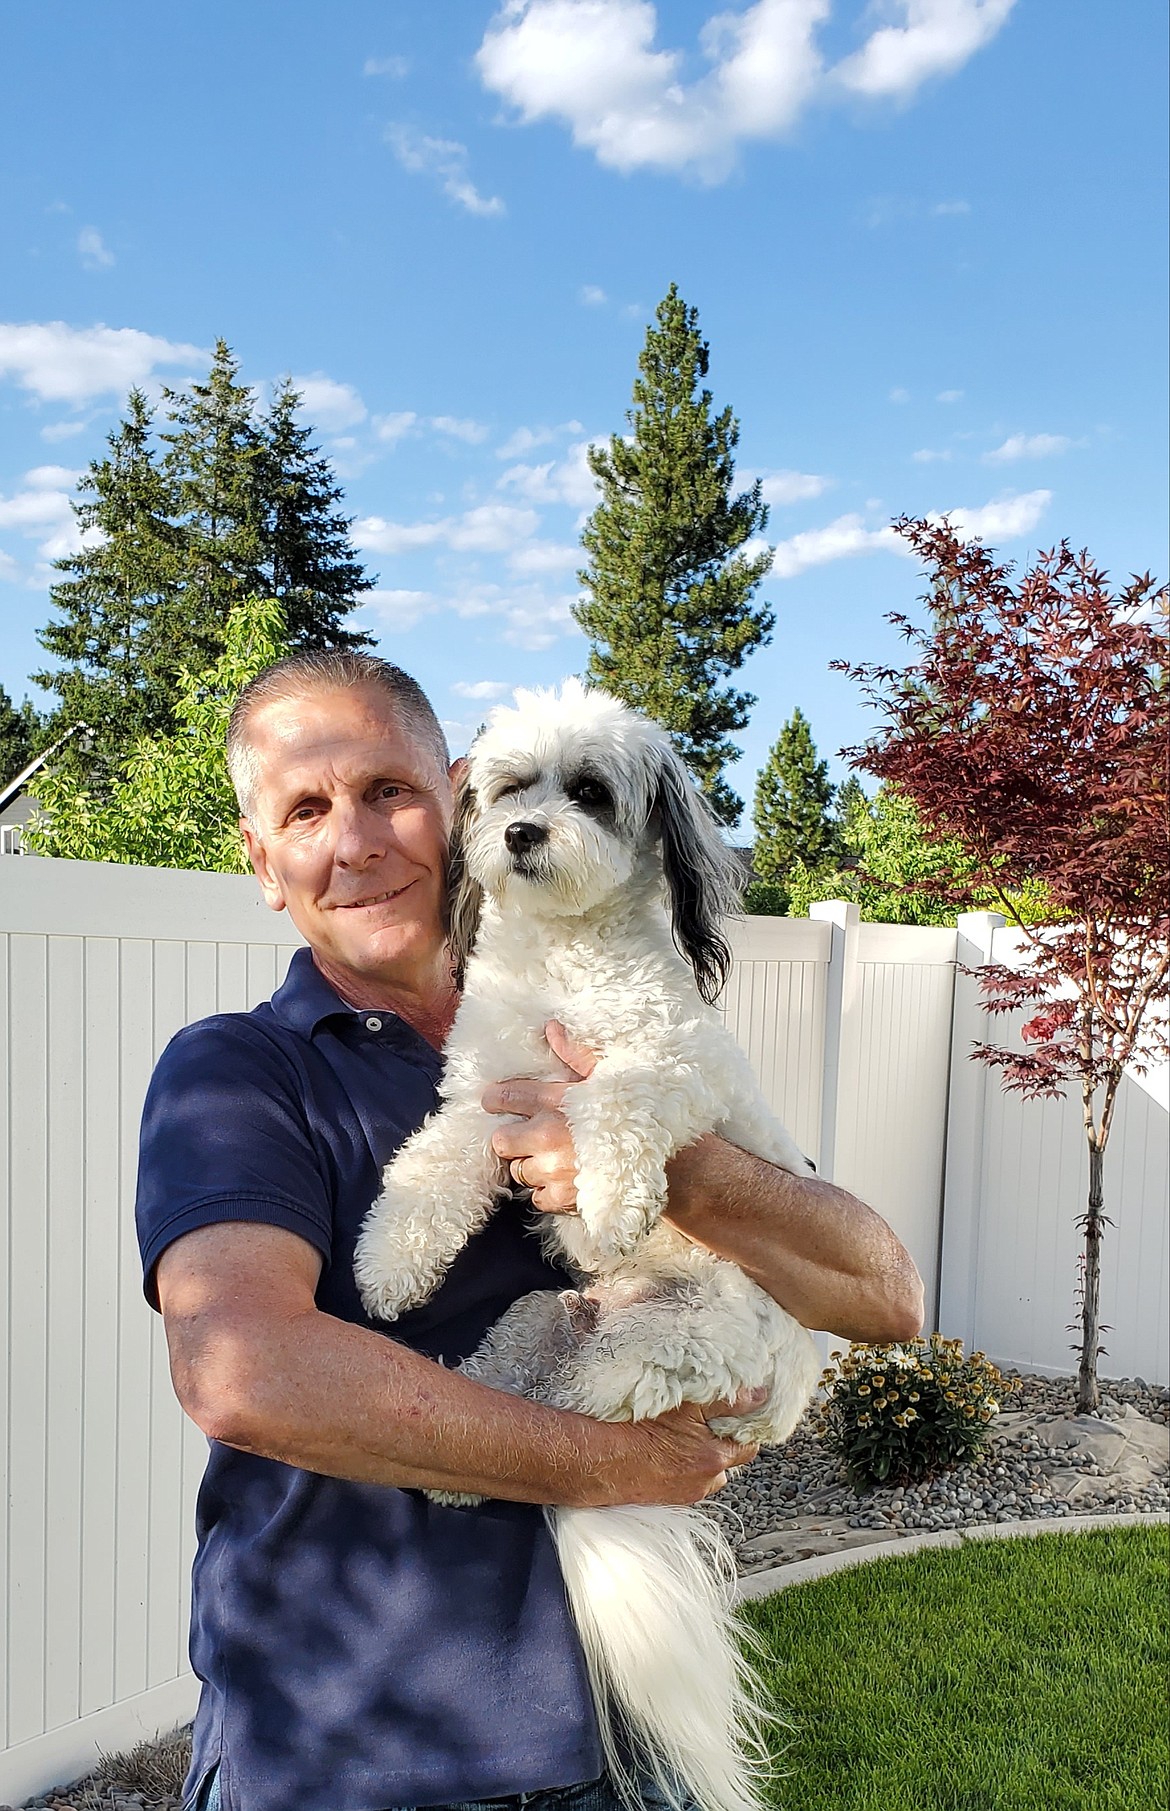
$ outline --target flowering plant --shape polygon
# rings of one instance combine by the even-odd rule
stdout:
[[[974,1458],[984,1448],[1005,1379],[981,1351],[964,1358],[961,1340],[946,1340],[936,1333],[928,1339],[877,1346],[856,1343],[821,1375],[826,1391],[816,1431],[843,1458],[848,1475],[858,1492],[882,1484],[898,1485],[916,1482]]]

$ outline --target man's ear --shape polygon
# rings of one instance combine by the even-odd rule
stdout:
[[[283,892],[270,867],[262,841],[246,818],[239,819],[240,830],[251,865],[260,885],[266,902],[270,909],[278,912],[284,910],[286,904]]]

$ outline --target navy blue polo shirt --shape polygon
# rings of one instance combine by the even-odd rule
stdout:
[[[220,1763],[224,1811],[367,1811],[492,1797],[593,1780],[603,1769],[586,1671],[541,1510],[496,1500],[468,1510],[437,1506],[419,1492],[346,1482],[212,1443],[197,1506],[198,1549],[193,1572],[191,1660],[203,1687],[195,1726],[191,1785]],[[511,1302],[534,1287],[566,1287],[567,1277],[545,1261],[517,1203],[506,1203],[460,1255],[434,1298],[387,1327],[366,1317],[351,1270],[355,1240],[387,1159],[435,1106],[440,1057],[412,1028],[389,1012],[355,1013],[338,998],[302,949],[277,994],[252,1012],[211,1017],[182,1030],[164,1051],[150,1084],[142,1126],[137,1218],[147,1297],[157,1308],[153,1266],[169,1243],[195,1228],[226,1221],[262,1222],[298,1233],[321,1253],[317,1308],[449,1364],[468,1354]]]

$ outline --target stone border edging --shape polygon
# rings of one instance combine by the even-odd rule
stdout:
[[[963,1529],[922,1532],[790,1562],[742,1577],[737,1582],[736,1601],[741,1603],[765,1598],[789,1586],[818,1579],[859,1564],[935,1548],[957,1548],[969,1541],[1030,1536],[1053,1532],[1076,1532],[1094,1528],[1142,1525],[1167,1525],[1170,1520],[1165,1513],[1157,1511],[1137,1511],[1114,1515],[1044,1517],[1012,1522],[975,1524]]]

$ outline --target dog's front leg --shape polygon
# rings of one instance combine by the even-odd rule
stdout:
[[[588,1079],[566,1091],[562,1109],[569,1124],[578,1161],[577,1208],[583,1227],[606,1257],[629,1253],[663,1211],[667,1192],[665,1164],[674,1153],[710,1127],[721,1117],[720,1102],[696,1063],[679,1060],[676,1050],[609,1051],[600,1059]]]
[[[491,1134],[497,1123],[476,1101],[450,1102],[413,1135],[385,1168],[382,1191],[366,1216],[355,1247],[355,1274],[366,1310],[376,1318],[390,1320],[430,1297],[469,1238],[485,1224],[497,1200],[506,1192],[502,1161],[491,1147]]]

